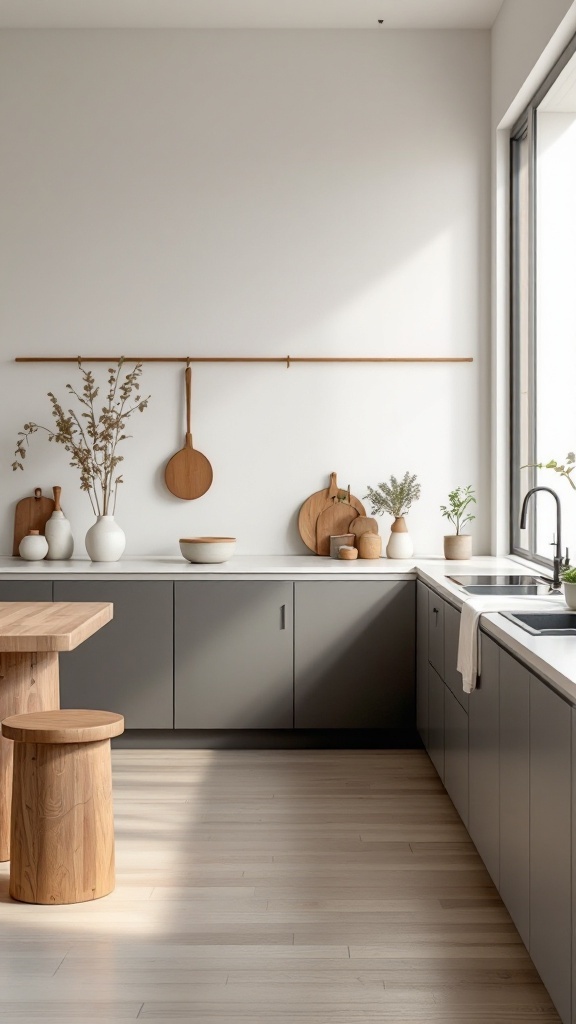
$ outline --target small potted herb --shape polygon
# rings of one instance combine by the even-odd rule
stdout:
[[[471,485],[464,487],[458,486],[448,494],[448,505],[440,506],[441,513],[455,528],[455,534],[444,535],[444,555],[447,560],[469,560],[472,552],[472,539],[470,535],[462,532],[463,528],[474,520],[475,516],[469,511],[470,506],[476,503],[475,493]]]
[[[376,490],[368,486],[368,493],[364,498],[371,501],[371,510],[373,515],[382,515],[386,512],[395,518],[391,528],[391,534],[386,549],[387,558],[410,558],[413,553],[413,545],[404,518],[413,503],[420,498],[421,487],[417,481],[417,477],[406,472],[400,481],[392,474],[388,483],[384,482],[377,485]]]
[[[572,609],[576,610],[576,567],[569,566],[561,570],[560,577],[563,584],[564,595],[567,606]]]

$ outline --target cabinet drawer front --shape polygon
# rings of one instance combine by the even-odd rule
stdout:
[[[417,581],[416,634],[416,665],[417,687],[417,706],[416,711],[417,729],[426,749],[428,748],[428,671],[429,667],[428,658],[428,604],[430,591],[421,581]]]
[[[293,728],[293,583],[266,581],[191,581],[175,583],[175,728],[206,729],[240,729]]]
[[[441,678],[444,679],[444,601],[437,595],[433,591],[429,593],[429,610],[428,621],[429,625],[428,634],[428,650],[429,662],[433,667]]]
[[[468,716],[449,689],[445,686],[444,691],[444,785],[465,826],[468,821]]]
[[[444,781],[445,766],[444,753],[444,716],[445,712],[444,697],[445,686],[443,681],[435,670],[429,665],[429,708],[428,731],[428,754],[442,781]]]
[[[297,728],[376,728],[414,731],[415,713],[415,586],[413,582],[310,581],[295,584],[295,724]]]
[[[5,602],[51,602],[53,595],[53,586],[52,581],[17,581],[8,580],[0,582],[0,601]]]
[[[504,651],[500,651],[500,893],[525,945],[529,947],[529,719],[530,672]]]
[[[469,695],[463,691],[462,675],[456,669],[457,664],[460,622],[460,612],[444,601],[444,681],[464,710],[468,712]]]
[[[497,888],[499,883],[499,667],[499,647],[482,633],[481,638],[481,675],[477,687],[470,696],[469,709],[469,809],[468,830]]]
[[[165,581],[112,581],[63,581],[54,583],[54,600],[112,602],[114,607],[113,620],[76,650],[60,655],[61,707],[81,707],[114,711],[124,715],[127,729],[164,729],[173,727],[173,583]]]

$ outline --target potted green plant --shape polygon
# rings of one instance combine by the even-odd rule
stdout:
[[[560,577],[563,584],[564,595],[567,606],[572,609],[576,610],[576,567],[569,566],[561,570]]]
[[[455,534],[444,535],[444,557],[449,560],[467,560],[471,557],[472,549],[472,539],[470,535],[462,532],[464,527],[476,518],[469,510],[471,505],[476,503],[475,492],[471,485],[464,487],[458,486],[448,494],[448,504],[440,506],[441,513],[455,528]]]
[[[48,392],[55,424],[52,428],[29,421],[19,433],[12,470],[22,470],[30,435],[43,430],[48,436],[48,440],[61,444],[70,455],[70,465],[80,471],[80,488],[87,493],[97,519],[86,535],[86,547],[89,557],[94,561],[116,561],[121,557],[126,543],[124,532],[114,519],[118,486],[124,481],[117,468],[124,458],[118,452],[118,445],[129,437],[125,432],[128,419],[137,411],[142,412],[146,409],[150,396],[143,398],[139,390],[139,380],[143,365],[139,363],[122,377],[123,357],[114,368],[108,369],[107,389],[103,400],[99,397],[100,389],[92,372],[79,366],[83,383],[82,389],[78,391],[68,383],[65,388],[80,406],[79,412],[73,409],[65,410],[53,393]]]
[[[400,481],[391,474],[389,482],[379,483],[375,489],[368,485],[368,492],[363,499],[371,501],[371,510],[373,515],[390,514],[394,519],[389,540],[386,549],[386,557],[391,558],[410,558],[413,553],[413,546],[404,517],[408,512],[414,502],[420,498],[421,488],[416,476],[406,472]]]

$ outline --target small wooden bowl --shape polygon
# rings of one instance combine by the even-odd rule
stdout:
[[[344,546],[340,546],[338,554],[339,559],[344,560],[352,560],[357,559],[358,555],[358,550],[354,547]]]

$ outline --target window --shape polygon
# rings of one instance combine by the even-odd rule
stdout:
[[[522,498],[532,486],[545,486],[556,490],[561,501],[563,517],[562,545],[569,548],[576,563],[576,493],[569,481],[549,468],[535,468],[535,464],[556,460],[559,465],[566,464],[566,456],[576,449],[576,402],[571,388],[576,384],[576,43],[575,39],[513,130],[511,138],[511,400],[512,424],[511,473],[511,551],[547,564],[554,554],[551,545],[556,532],[556,509],[552,496],[543,494],[532,498],[525,532],[519,527]]]

